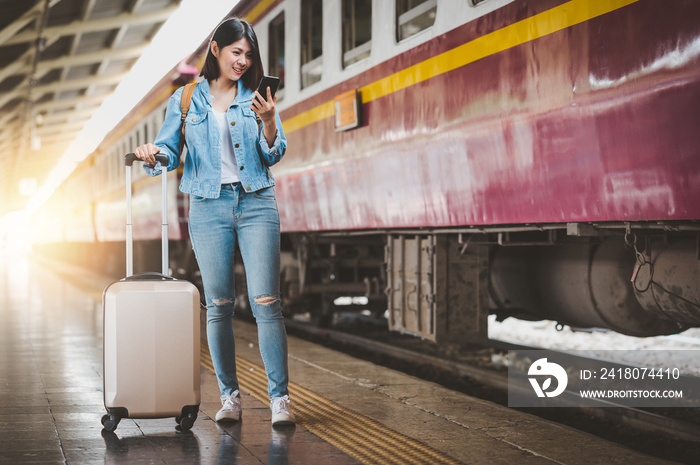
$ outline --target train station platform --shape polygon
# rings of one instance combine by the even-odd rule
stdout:
[[[220,426],[212,419],[220,406],[218,388],[205,350],[201,361],[202,403],[197,421],[189,432],[176,432],[174,419],[122,420],[114,434],[103,432],[100,419],[105,412],[102,389],[102,289],[106,284],[100,277],[30,259],[15,257],[0,259],[0,463],[93,464],[144,463],[173,464],[351,464],[372,463],[459,464],[657,464],[666,462],[580,431],[448,389],[295,337],[289,337],[290,354],[291,400],[299,424],[293,427],[271,428],[265,381],[254,324],[235,320],[239,373],[242,388],[243,415],[242,422]]]

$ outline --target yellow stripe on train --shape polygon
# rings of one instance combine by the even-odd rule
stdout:
[[[566,3],[483,36],[386,77],[373,82],[361,88],[362,101],[366,103],[414,85],[497,53],[562,30],[616,10],[639,0],[573,0]],[[334,115],[334,101],[328,101],[284,121],[285,132],[289,133]]]

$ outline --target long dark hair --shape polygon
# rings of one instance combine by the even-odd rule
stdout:
[[[249,89],[256,90],[258,83],[264,74],[264,70],[259,50],[257,37],[251,25],[247,22],[238,18],[232,18],[224,21],[218,26],[213,35],[211,41],[216,41],[220,49],[221,49],[242,39],[246,39],[251,48],[252,56],[252,67],[240,77],[244,86]],[[220,70],[217,58],[213,55],[210,44],[207,54],[200,76],[204,76],[208,81],[216,80],[220,75]]]

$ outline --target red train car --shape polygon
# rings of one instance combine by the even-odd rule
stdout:
[[[287,310],[326,319],[332,315],[337,296],[355,296],[375,313],[386,313],[392,329],[440,342],[485,338],[487,316],[551,319],[575,327],[598,327],[639,336],[673,333],[700,324],[700,130],[700,3],[688,0],[668,4],[651,0],[394,0],[241,1],[230,14],[247,18],[257,30],[267,73],[282,76],[278,105],[290,146],[286,156],[273,170],[283,232],[283,278]],[[173,84],[165,78],[92,156],[92,170],[105,158],[109,164],[154,133]],[[97,240],[90,247],[121,240],[121,233],[107,233],[108,212],[119,212],[124,201],[108,197],[122,187],[117,179],[110,192],[92,195]],[[172,267],[193,274],[185,227],[170,236],[181,252]],[[151,180],[142,178],[135,187],[143,193],[142,221],[147,225],[152,213]],[[172,221],[186,221],[186,199],[174,191]],[[161,231],[153,225],[142,238],[146,245]],[[206,47],[206,39],[191,60],[196,65]]]

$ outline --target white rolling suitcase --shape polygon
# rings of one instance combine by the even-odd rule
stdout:
[[[196,419],[200,402],[200,299],[198,289],[189,282],[172,278],[168,274],[167,173],[162,174],[163,219],[162,236],[162,273],[145,273],[133,276],[133,238],[131,216],[131,165],[137,159],[133,153],[125,156],[127,195],[127,272],[125,278],[108,286],[103,293],[103,332],[104,402],[108,413],[101,418],[105,431],[113,432],[122,418],[159,418],[173,416],[182,430],[190,429]],[[163,166],[167,166],[167,156],[156,156]]]

